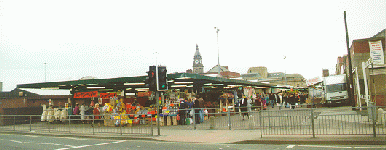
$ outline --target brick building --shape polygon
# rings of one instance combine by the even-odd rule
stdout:
[[[358,100],[358,91],[357,84],[359,84],[359,92],[361,96],[362,104],[365,104],[363,97],[365,94],[365,84],[362,66],[362,63],[368,61],[370,57],[370,46],[368,42],[381,41],[382,45],[383,53],[383,58],[386,59],[384,54],[385,50],[385,30],[382,31],[370,38],[361,39],[353,40],[350,50],[350,54],[352,59],[352,69],[357,71],[353,75],[353,81],[355,89],[354,94],[355,99]],[[384,62],[382,64],[374,65],[370,65],[365,69],[367,81],[369,89],[370,100],[376,103],[377,106],[386,106],[386,66]],[[337,62],[337,67],[336,73],[347,73],[349,66],[347,55],[342,57],[338,57]],[[358,75],[358,80],[356,79]]]

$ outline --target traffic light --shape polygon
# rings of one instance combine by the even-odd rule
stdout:
[[[167,79],[167,70],[165,66],[158,66],[157,75],[158,83],[157,90],[159,91],[163,91],[168,90]]]
[[[157,82],[156,73],[157,69],[156,71],[156,66],[149,66],[148,76],[145,82],[146,86],[150,87],[149,88],[149,91],[156,91],[157,89]]]

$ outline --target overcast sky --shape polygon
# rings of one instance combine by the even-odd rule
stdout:
[[[322,69],[335,70],[335,66],[338,56],[342,56],[347,53],[343,13],[347,10],[347,18],[350,40],[367,38],[376,34],[386,27],[386,0],[374,0],[290,1],[286,0],[278,1],[167,1],[117,1],[79,0],[53,1],[27,0],[23,1],[5,0],[0,0],[0,82],[3,82],[3,91],[10,91],[20,84],[44,82],[46,66],[46,81],[57,81],[76,80],[85,76],[93,76],[99,78],[109,78],[145,75],[149,65],[166,65],[169,73],[176,72],[184,72],[188,69],[192,69],[195,47],[198,43],[203,60],[205,72],[217,64],[217,57],[218,53],[215,26],[220,29],[218,37],[220,56],[220,65],[229,66],[230,71],[245,74],[249,67],[260,66],[266,66],[269,72],[278,72],[297,73],[302,74],[307,80],[322,75]]]

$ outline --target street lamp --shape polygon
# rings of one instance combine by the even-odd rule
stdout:
[[[46,64],[48,63],[44,63],[45,69],[45,83],[46,81]]]
[[[286,72],[286,68],[285,67],[285,72],[284,76],[285,80],[285,86],[287,86]],[[285,55],[283,59],[285,61],[286,57]],[[286,62],[284,62],[284,63],[285,63]]]
[[[220,67],[219,55],[219,51],[218,38],[218,32],[221,30],[217,27],[214,27],[215,31],[216,29],[217,36],[217,40],[218,54],[218,76],[220,77],[221,76],[220,71],[221,68]]]

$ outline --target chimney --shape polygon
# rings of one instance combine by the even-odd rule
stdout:
[[[322,73],[323,71],[322,76],[322,77],[326,77],[329,76],[329,70],[327,69],[323,69]]]

